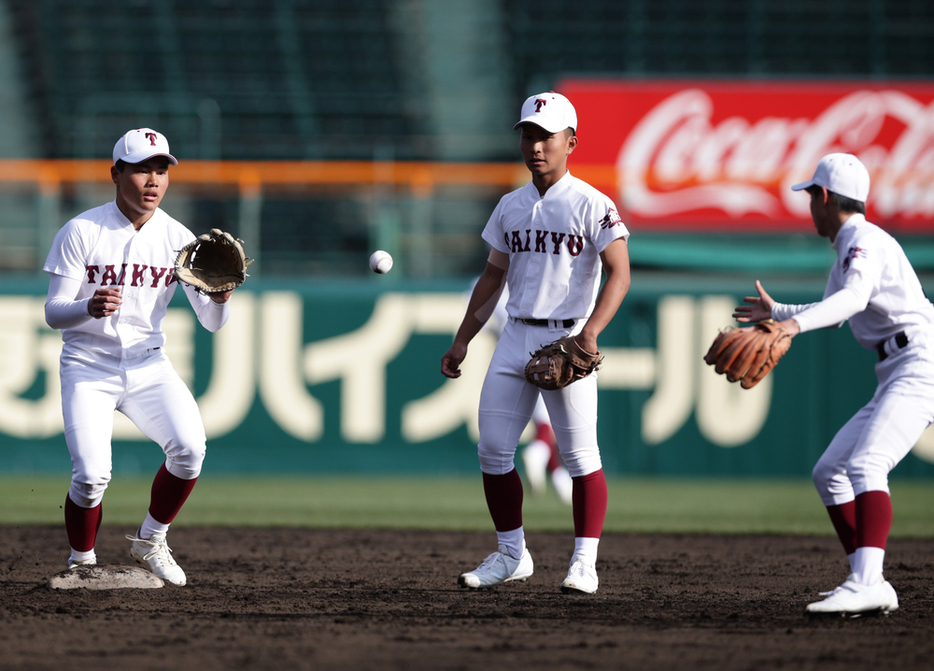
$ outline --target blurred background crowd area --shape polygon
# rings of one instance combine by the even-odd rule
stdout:
[[[107,170],[112,143],[130,127],[153,127],[166,135],[179,161],[253,165],[254,176],[174,182],[163,207],[197,233],[217,226],[242,237],[258,261],[252,272],[259,277],[352,277],[368,274],[366,260],[373,248],[389,249],[397,259],[393,278],[469,277],[480,273],[487,251],[479,234],[498,198],[525,180],[512,127],[523,99],[569,77],[626,79],[759,80],[929,81],[934,75],[934,4],[929,0],[478,0],[68,0],[2,0],[0,14],[0,275],[38,275],[54,231],[74,214],[113,198]],[[809,232],[757,234],[756,230],[724,231],[714,224],[693,233],[696,254],[712,254],[724,242],[744,238],[757,247],[777,250],[780,259],[825,243]],[[633,227],[633,264],[637,269],[679,271],[685,254],[640,256]],[[421,165],[422,175],[394,182],[374,178],[364,162],[388,170],[394,165]],[[322,172],[303,180],[265,180],[263,164],[287,174],[302,165],[318,165]],[[434,181],[431,173],[450,163],[467,166],[463,179]],[[677,240],[678,231],[646,232],[644,239]],[[587,128],[582,141],[600,142],[600,130]],[[491,180],[495,165],[518,167]],[[27,158],[58,162],[27,166]],[[346,169],[347,179],[327,179]]]

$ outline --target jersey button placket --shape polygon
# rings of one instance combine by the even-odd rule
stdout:
[[[531,226],[532,232],[531,234],[534,238],[535,231],[539,230],[542,217],[543,197],[539,197],[539,199],[534,203],[531,216]],[[528,280],[526,285],[528,289],[532,289],[535,285],[535,278],[529,276],[527,279]]]

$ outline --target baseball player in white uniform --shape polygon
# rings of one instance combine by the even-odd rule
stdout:
[[[526,381],[524,370],[532,351],[563,336],[573,335],[584,350],[597,352],[597,338],[616,313],[630,286],[627,232],[611,199],[572,175],[567,168],[568,157],[578,144],[576,111],[566,97],[550,91],[527,98],[514,129],[520,130],[520,152],[533,177],[531,183],[501,198],[481,235],[492,248],[451,348],[442,356],[441,371],[448,377],[457,378],[469,344],[491,314],[504,283],[508,284],[507,322],[490,363],[480,397],[478,453],[487,503],[497,534],[498,548],[475,569],[459,576],[459,584],[473,589],[526,579],[533,574],[533,561],[526,545],[522,521],[523,486],[514,463],[518,441],[531,416],[540,392],[548,410],[562,457],[573,480],[572,504],[576,543],[562,591],[592,593],[599,587],[595,566],[607,505],[607,489],[597,439],[597,381],[594,374],[557,391],[544,391]],[[604,269],[607,277],[600,287]]]
[[[864,347],[879,353],[875,369],[878,385],[872,399],[839,430],[812,471],[815,484],[849,560],[849,575],[843,584],[807,606],[808,613],[852,614],[873,611],[889,612],[898,608],[897,593],[883,575],[883,559],[893,516],[887,474],[907,455],[934,417],[934,307],[926,297],[919,280],[898,242],[890,235],[864,218],[870,183],[869,172],[855,156],[835,152],[821,158],[811,179],[790,188],[809,192],[811,213],[818,235],[829,238],[837,254],[822,301],[807,305],[776,304],[757,281],[757,295],[744,298],[747,305],[737,307],[734,317],[741,322],[753,322],[772,317],[793,334],[829,327],[838,327],[848,320],[855,339]]]
[[[63,345],[60,368],[65,438],[73,466],[72,482],[65,502],[65,526],[71,550],[68,567],[96,564],[95,541],[102,517],[101,502],[111,477],[113,414],[117,409],[130,418],[143,433],[162,447],[166,458],[153,481],[149,511],[135,535],[129,535],[131,556],[168,582],[184,586],[187,576],[175,561],[166,542],[167,530],[189,495],[201,471],[206,449],[205,431],[196,401],[163,352],[166,340],[162,327],[168,305],[178,285],[173,273],[176,253],[196,236],[159,208],[169,183],[169,166],[178,165],[163,134],[144,127],[126,133],[114,146],[111,174],[116,190],[115,200],[71,218],[57,234],[43,269],[51,276],[45,310],[48,325],[62,331]],[[202,295],[186,284],[183,288],[201,324],[212,332],[221,328],[228,319],[230,292]]]
[[[543,494],[547,489],[547,482],[550,480],[559,499],[564,503],[570,505],[572,501],[572,479],[560,459],[560,455],[549,415],[540,394],[532,412],[532,422],[535,434],[522,451],[522,459],[527,480],[533,494]],[[507,287],[503,286],[500,296],[490,318],[485,323],[484,328],[495,334],[498,340],[509,318],[506,308],[509,293]],[[468,300],[476,283],[476,279],[467,295]]]

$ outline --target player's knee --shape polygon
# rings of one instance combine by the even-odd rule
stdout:
[[[839,469],[835,468],[830,462],[819,459],[812,470],[812,481],[819,491],[823,491],[827,489],[830,484],[839,473]]]
[[[166,469],[173,475],[183,480],[190,480],[199,477],[201,472],[206,453],[206,447],[204,443],[183,446],[179,449],[167,452],[166,457]]]
[[[504,451],[499,448],[481,443],[478,446],[478,456],[482,472],[493,475],[503,475],[512,471],[515,467],[515,450],[510,451]]]
[[[93,508],[100,504],[103,498],[108,482],[102,481],[93,483],[89,482],[80,482],[72,480],[68,495],[72,502],[83,508]]]
[[[888,461],[881,457],[876,459],[863,457],[863,458],[854,459],[847,463],[847,472],[856,495],[869,491],[888,491],[888,474],[891,469]]]
[[[580,477],[588,475],[602,469],[602,462],[598,446],[593,446],[588,448],[582,448],[576,449],[566,454],[562,454],[565,465],[571,477]]]
[[[812,471],[812,480],[819,495],[825,505],[838,505],[852,499],[854,494],[854,483],[849,472],[845,467],[830,461],[819,460]]]

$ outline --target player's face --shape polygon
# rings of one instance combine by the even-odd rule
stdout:
[[[122,172],[112,167],[112,177],[117,189],[117,203],[122,212],[132,221],[145,220],[156,210],[164,196],[169,183],[168,169],[169,165],[167,157],[158,156],[137,164],[126,164]]]
[[[527,123],[520,127],[520,148],[524,161],[534,177],[553,175],[560,179],[566,170],[567,158],[577,144],[577,137],[568,131],[552,133],[536,125]]]

